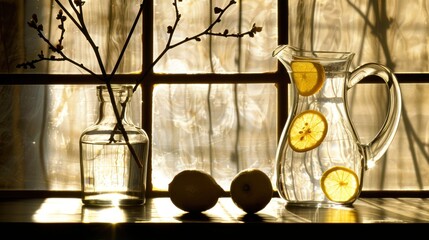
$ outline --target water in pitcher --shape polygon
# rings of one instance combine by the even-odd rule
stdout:
[[[298,152],[292,149],[290,145],[286,145],[284,149],[282,159],[293,159],[293,161],[279,163],[279,175],[282,180],[280,185],[282,193],[286,194],[286,198],[292,203],[295,199],[304,204],[311,204],[319,202],[329,201],[323,191],[320,184],[322,176],[327,170],[337,166],[345,167],[361,175],[364,158],[363,151],[356,143],[358,139],[353,127],[349,121],[343,119],[348,119],[344,101],[342,96],[344,92],[343,76],[344,72],[335,73],[331,72],[326,78],[324,86],[318,93],[313,96],[303,97],[298,96],[300,99],[296,107],[296,116],[300,113],[311,110],[321,114],[326,118],[327,126],[326,134],[324,138],[317,147],[311,150],[303,152]],[[294,172],[287,176],[283,174],[287,172]],[[355,198],[348,201],[353,202]]]

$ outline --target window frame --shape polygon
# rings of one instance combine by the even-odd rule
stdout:
[[[157,74],[150,70],[145,79],[141,84],[142,94],[142,127],[151,138],[152,134],[152,90],[156,84],[166,84],[170,83],[179,84],[184,84],[203,83],[212,84],[226,83],[230,84],[249,83],[271,83],[277,85],[277,99],[278,103],[277,114],[277,140],[279,139],[288,114],[287,110],[288,102],[287,92],[290,81],[289,77],[284,68],[278,63],[277,71],[268,73],[245,73],[223,74],[216,73],[206,74]],[[0,85],[53,85],[72,84],[85,85],[100,84],[99,80],[88,74],[52,74],[4,73],[0,75]],[[153,57],[153,0],[146,0],[146,6],[143,10],[142,20],[143,46],[142,56],[143,62],[142,70],[147,72],[147,68],[151,65]],[[80,197],[80,191],[51,191],[15,190],[0,190],[0,198],[21,197]],[[288,44],[288,1],[278,0],[277,6],[278,10],[277,22],[278,26],[278,44]],[[373,191],[363,190],[360,197],[429,197],[429,191]],[[420,83],[429,83],[429,73],[395,73],[400,84],[405,83],[419,84]],[[169,192],[161,191],[152,190],[152,150],[150,147],[149,154],[147,181],[147,197],[151,198],[156,197],[167,197]],[[125,84],[134,83],[139,80],[140,75],[136,74],[115,74],[112,83],[121,83]],[[372,84],[371,78],[361,82]],[[278,196],[277,192],[274,196]]]

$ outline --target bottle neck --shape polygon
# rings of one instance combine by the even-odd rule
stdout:
[[[118,113],[122,120],[122,124],[133,124],[129,118],[130,110],[131,109],[130,105],[131,99],[133,92],[131,86],[118,86],[114,85],[112,88],[112,95],[109,92],[106,86],[97,86],[97,94],[99,101],[99,114],[97,124],[117,124],[117,119],[116,114],[113,107],[115,105]],[[111,97],[114,96],[114,103],[112,102]]]

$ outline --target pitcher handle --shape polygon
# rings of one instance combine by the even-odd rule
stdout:
[[[370,142],[362,145],[365,153],[365,170],[374,166],[379,159],[384,155],[393,140],[397,130],[401,116],[402,102],[400,86],[395,76],[391,70],[381,64],[375,63],[367,63],[359,67],[352,71],[348,82],[347,83],[347,90],[350,89],[363,79],[371,75],[375,75],[383,79],[389,94],[387,115],[383,124],[380,130]]]

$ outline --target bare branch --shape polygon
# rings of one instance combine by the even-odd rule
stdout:
[[[67,61],[91,74],[105,83],[107,87],[117,121],[115,128],[112,132],[116,129],[120,130],[133,156],[136,159],[138,166],[143,167],[137,156],[132,146],[129,142],[127,133],[122,125],[123,113],[120,114],[115,103],[115,99],[111,85],[111,80],[116,72],[131,38],[135,28],[142,14],[144,6],[144,0],[143,1],[118,58],[114,67],[110,75],[107,74],[105,67],[100,55],[98,47],[93,40],[87,28],[84,20],[83,9],[85,1],[79,0],[67,0],[76,17],[71,14],[59,0],[54,0],[61,8],[56,19],[60,21],[59,28],[61,32],[60,38],[58,40],[58,44],[52,44],[50,40],[43,35],[43,25],[38,23],[37,15],[33,14],[28,24],[32,28],[36,30],[39,36],[48,46],[52,52],[60,56],[59,58],[54,55],[47,57],[41,52],[36,59],[22,63],[17,65],[18,68],[35,68],[37,63],[44,61]],[[213,10],[217,17],[208,27],[192,37],[187,37],[176,43],[172,44],[173,36],[179,24],[181,17],[178,4],[183,0],[173,0],[173,4],[175,11],[175,20],[173,25],[167,27],[168,39],[164,50],[159,55],[141,75],[140,79],[135,84],[133,91],[136,91],[138,87],[143,82],[147,75],[159,61],[168,51],[185,43],[191,41],[202,41],[202,36],[231,37],[241,38],[245,36],[254,37],[255,34],[262,31],[262,27],[257,27],[255,23],[250,30],[246,32],[230,33],[229,29],[224,29],[223,32],[213,33],[212,30],[214,26],[220,22],[222,17],[229,8],[237,2],[232,0],[224,8],[216,7]],[[66,30],[63,23],[69,18],[85,37],[92,48],[97,60],[102,73],[102,76],[96,74],[82,64],[74,61],[64,54],[63,49],[63,41]]]
[[[225,13],[232,5],[236,4],[236,0],[231,0],[226,7],[222,8],[218,7],[214,7],[213,12],[218,15],[216,19],[204,30],[197,34],[193,36],[184,38],[184,39],[174,44],[171,43],[174,34],[181,18],[177,0],[174,0],[173,4],[175,11],[176,18],[173,26],[167,26],[167,33],[169,36],[165,48],[152,63],[142,74],[140,78],[136,83],[133,90],[135,91],[139,85],[143,82],[149,71],[151,71],[153,68],[168,51],[185,43],[191,41],[201,41],[201,37],[205,35],[220,37],[233,37],[240,38],[245,36],[254,37],[255,34],[262,31],[262,27],[258,27],[255,23],[250,30],[246,32],[242,33],[229,33],[229,29],[225,29],[222,33],[212,33],[212,29],[213,29],[215,25],[221,22],[221,18]]]

